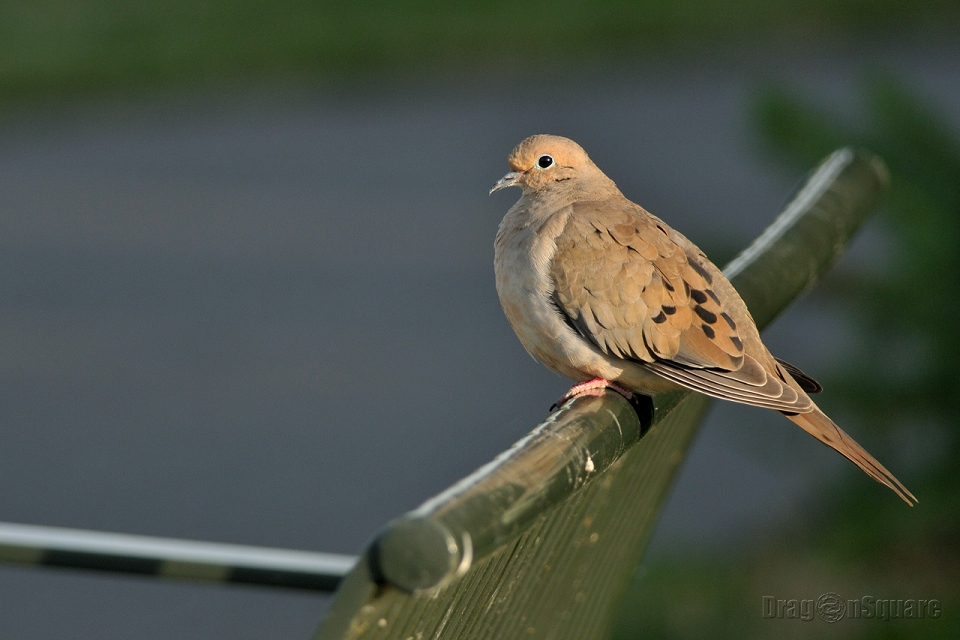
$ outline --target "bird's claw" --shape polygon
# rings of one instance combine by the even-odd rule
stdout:
[[[593,397],[600,397],[609,389],[613,390],[621,395],[630,402],[634,398],[634,393],[608,380],[601,378],[594,378],[575,385],[565,394],[550,407],[549,411],[553,412],[561,407],[568,401],[572,399],[584,396]]]

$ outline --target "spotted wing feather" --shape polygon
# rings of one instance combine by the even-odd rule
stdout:
[[[636,204],[582,202],[574,205],[566,227],[557,239],[557,250],[550,271],[554,285],[553,302],[571,327],[607,355],[639,362],[650,370],[678,384],[720,398],[791,412],[809,411],[813,406],[808,397],[790,386],[789,375],[766,352],[755,333],[744,336],[735,318],[747,312],[725,307],[731,294],[742,307],[742,302],[720,272],[691,243]],[[758,345],[759,353],[748,353],[746,342]],[[776,368],[771,374],[763,364]]]

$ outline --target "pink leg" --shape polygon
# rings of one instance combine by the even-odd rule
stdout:
[[[608,388],[624,396],[627,400],[631,400],[634,394],[630,391],[618,385],[611,381],[598,377],[576,384],[551,407],[551,411],[558,408],[571,399],[582,396],[600,397]]]

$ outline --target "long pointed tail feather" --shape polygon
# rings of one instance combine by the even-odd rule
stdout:
[[[892,490],[911,507],[918,502],[915,496],[889,471],[838,426],[817,407],[811,412],[799,414],[783,414],[788,418],[820,441],[834,449],[859,467],[869,476]]]

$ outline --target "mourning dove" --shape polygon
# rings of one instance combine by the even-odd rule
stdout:
[[[758,329],[742,299],[721,271],[688,239],[625,197],[576,142],[558,136],[536,135],[521,142],[508,157],[510,170],[489,192],[515,186],[522,189],[522,198],[508,211],[498,229],[495,246],[496,287],[505,314],[526,350],[550,369],[578,382],[561,400],[612,388],[629,397],[634,392],[649,395],[685,387],[721,399],[777,410],[819,440],[832,447],[909,504],[917,501],[911,492],[816,406],[808,395],[822,390],[819,384],[797,368],[772,356],[760,339]]]

